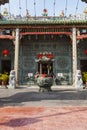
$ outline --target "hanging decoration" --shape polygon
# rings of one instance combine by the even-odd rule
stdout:
[[[84,52],[87,56],[87,48]]]
[[[42,59],[43,57],[44,56],[50,59],[53,59],[54,57],[55,56],[51,53],[45,53],[47,52],[43,53],[39,53],[38,56],[39,59]]]
[[[3,56],[8,56],[10,52],[8,52],[10,51],[6,49],[2,51]]]

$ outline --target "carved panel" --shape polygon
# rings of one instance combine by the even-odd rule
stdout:
[[[69,61],[68,57],[65,57],[61,56],[63,57],[58,57],[57,62],[57,64],[58,68],[63,70],[69,68]]]
[[[69,51],[69,47],[72,47],[67,44],[63,43],[63,44],[55,42],[41,42],[35,43],[35,42],[33,43],[31,44],[30,42],[28,47],[28,44],[27,47],[24,43],[21,47],[21,68],[22,76],[21,80],[23,80],[23,77],[29,73],[34,73],[35,75],[35,71],[36,73],[38,67],[38,63],[35,62],[35,58],[36,59],[38,54],[41,52],[43,53],[44,51],[48,52],[52,52],[54,54],[54,58],[55,60],[53,64],[53,70],[55,74],[58,73],[59,70],[63,70],[65,73],[66,69],[68,72],[68,68],[72,66],[68,64],[71,64],[71,57],[69,57],[69,53],[72,53],[70,52]]]

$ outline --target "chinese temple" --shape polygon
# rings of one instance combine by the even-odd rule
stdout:
[[[64,84],[69,85],[74,85],[76,72],[77,70],[81,70],[81,72],[87,72],[87,15],[86,17],[87,10],[85,10],[85,14],[83,18],[83,16],[74,17],[72,16],[66,17],[63,11],[62,10],[61,16],[55,16],[55,12],[54,11],[54,16],[48,16],[48,11],[44,7],[43,11],[43,15],[41,16],[30,16],[27,9],[26,10],[27,13],[25,17],[20,17],[14,18],[10,16],[10,18],[9,18],[5,15],[1,15],[0,24],[0,73],[6,72],[10,73],[11,70],[15,70],[16,74],[16,83],[20,85],[22,85],[27,84],[25,80],[25,78],[28,74],[35,75],[35,74],[38,70],[40,74],[44,73],[48,73],[52,72],[55,76],[57,80],[59,76],[63,78],[62,82],[57,82],[59,81],[55,80],[54,84],[60,85]],[[10,0],[0,0],[0,5],[7,3]],[[8,14],[7,10],[5,8],[4,13],[5,14],[9,15]],[[54,4],[55,6],[55,1]],[[34,5],[35,7],[35,2]]]

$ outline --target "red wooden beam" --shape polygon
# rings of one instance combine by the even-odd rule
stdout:
[[[21,32],[20,35],[36,35],[34,34],[43,35],[47,34],[50,35],[51,34],[56,35],[60,35],[64,34],[67,35],[71,35],[73,33],[69,32]]]
[[[87,38],[87,34],[83,34],[78,36],[77,37],[78,40]]]
[[[0,35],[0,39],[8,39],[13,40],[15,37],[16,36],[6,35]]]

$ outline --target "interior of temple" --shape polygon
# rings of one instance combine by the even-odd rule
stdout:
[[[42,74],[45,74],[43,73],[48,74],[49,74],[53,72],[53,63],[48,63],[50,62],[46,63],[42,63]],[[40,63],[38,63],[38,72],[40,72]]]

